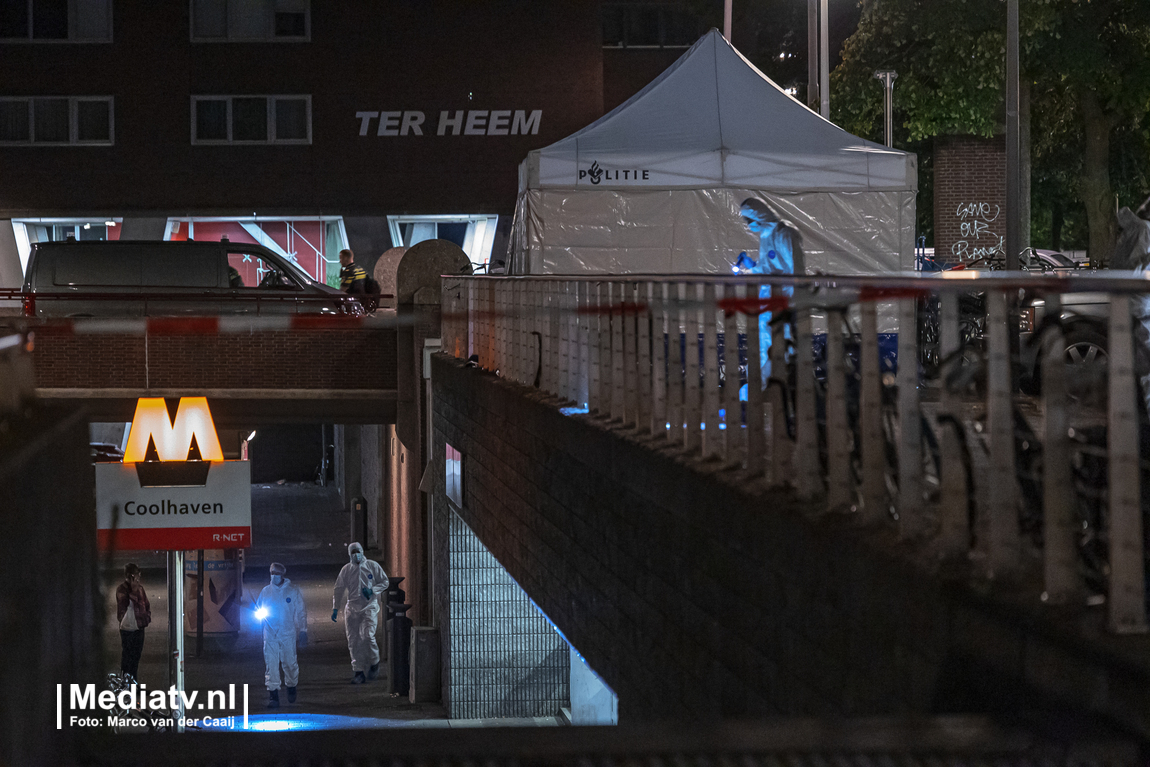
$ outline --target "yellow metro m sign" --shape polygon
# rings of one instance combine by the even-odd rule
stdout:
[[[194,436],[203,461],[223,461],[224,457],[208,405],[206,397],[189,397],[180,399],[174,423],[170,421],[164,398],[139,398],[135,412],[123,460],[124,464],[144,462],[150,439],[154,442],[160,461],[186,461]]]

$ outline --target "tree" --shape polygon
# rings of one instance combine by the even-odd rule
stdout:
[[[1022,0],[1022,67],[1027,83],[1034,87],[1033,120],[1041,138],[1034,146],[1036,169],[1052,161],[1066,162],[1065,148],[1078,146],[1077,192],[1088,219],[1091,257],[1105,260],[1113,250],[1116,234],[1111,167],[1115,132],[1144,133],[1144,119],[1150,103],[1150,4],[1144,0]],[[896,117],[911,140],[952,133],[990,136],[999,130],[1003,119],[1005,8],[1003,0],[864,0],[859,30],[845,44],[842,65],[835,71],[832,83],[836,122],[861,135],[877,135],[882,115],[871,79],[876,68],[893,68],[899,71]],[[1046,141],[1045,126],[1056,126],[1061,139],[1057,144]],[[1056,178],[1057,169],[1044,169]]]

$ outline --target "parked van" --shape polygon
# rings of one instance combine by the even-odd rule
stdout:
[[[227,314],[290,314],[299,313],[359,315],[364,311],[360,302],[336,289],[311,279],[302,269],[260,245],[225,242],[98,241],[36,243],[31,250],[24,286],[26,316],[44,317],[213,316]]]

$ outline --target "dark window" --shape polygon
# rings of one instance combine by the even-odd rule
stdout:
[[[307,140],[308,132],[307,99],[297,99],[277,98],[275,104],[275,115],[276,123],[275,136],[277,140]]]
[[[34,141],[38,143],[67,143],[69,139],[69,115],[68,98],[42,98],[33,100]]]
[[[78,226],[79,241],[103,241],[107,239],[107,229],[106,225],[99,225],[88,224]]]
[[[79,100],[77,104],[77,140],[81,142],[107,142],[111,140],[110,102],[106,101],[95,101]]]
[[[303,12],[275,12],[275,33],[276,37],[306,37],[306,14]]]
[[[105,286],[136,286],[140,284],[140,258],[138,253],[102,247],[96,251],[66,255],[58,250],[54,255],[56,263],[54,271],[54,284],[59,286],[70,285]],[[62,251],[70,246],[62,246]]]
[[[30,140],[28,108],[28,101],[24,100],[12,101],[0,101],[0,141],[7,142],[26,142]]]
[[[439,223],[437,226],[437,238],[449,241],[461,247],[462,248],[466,238],[467,231],[469,224],[464,221],[459,223]]]
[[[227,38],[227,5],[225,0],[193,0],[192,12],[193,22],[193,36],[199,38]]]
[[[71,36],[73,40],[111,40],[110,17],[110,0],[80,0],[74,3],[73,19],[75,23]]]
[[[34,0],[32,13],[33,31],[33,39],[68,39],[68,0]]]
[[[267,129],[268,118],[267,111],[267,98],[233,98],[232,103],[232,141],[264,141],[268,140]]]
[[[644,6],[637,6],[630,9],[627,15],[627,46],[657,46],[660,41],[660,9],[656,7]]]
[[[192,38],[198,40],[270,41],[277,40],[307,40],[309,30],[310,0],[191,0]]]
[[[214,253],[149,253],[143,260],[143,285],[150,287],[219,287],[219,263]]]
[[[271,18],[272,10],[267,0],[228,0],[228,37],[232,39],[264,39],[269,36],[271,29]]]
[[[0,38],[27,38],[29,34],[29,25],[28,4],[26,0],[0,0]]]
[[[195,104],[196,118],[196,139],[202,141],[224,141],[228,140],[227,121],[227,100],[197,100]]]
[[[687,9],[672,3],[632,2],[604,3],[602,10],[602,42],[605,47],[690,47],[703,32],[699,18]]]

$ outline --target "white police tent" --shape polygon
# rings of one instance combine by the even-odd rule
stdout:
[[[763,199],[801,230],[807,270],[842,274],[884,272],[913,268],[917,173],[915,156],[852,136],[793,99],[742,56],[715,30],[710,31],[646,88],[593,124],[547,147],[532,151],[519,168],[519,187],[509,272],[525,274],[727,273],[741,250],[756,258],[759,244],[739,220],[739,204],[750,196]],[[880,98],[881,86],[875,81],[875,99]]]

